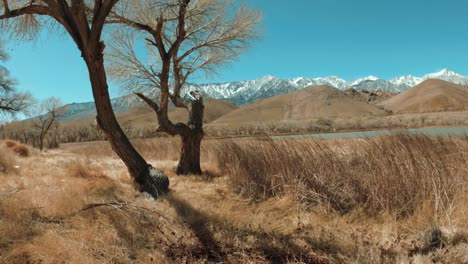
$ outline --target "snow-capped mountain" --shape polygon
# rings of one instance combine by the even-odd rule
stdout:
[[[410,75],[405,75],[407,76],[403,76],[392,79],[390,82],[404,89],[405,90],[418,84],[422,82],[423,80],[423,78],[417,77]]]
[[[289,79],[283,79],[273,76],[267,76],[254,80],[239,81],[223,83],[197,84],[188,84],[184,89],[186,92],[195,89],[201,91],[207,97],[226,100],[239,105],[250,103],[257,100],[281,94],[288,93],[310,86],[323,85],[327,85],[335,87],[342,90],[349,88],[371,90],[381,90],[389,92],[402,92],[418,84],[427,79],[441,79],[450,82],[463,85],[468,85],[468,77],[462,75],[447,69],[419,77],[408,75],[399,77],[389,80],[385,80],[372,75],[354,80],[347,81],[339,77],[335,76],[312,78],[300,77]],[[87,103],[73,104],[67,105],[69,114],[65,119],[87,118],[95,115],[94,103]],[[122,112],[143,105],[140,99],[132,94],[111,99],[115,112]],[[149,97],[157,97],[157,91],[147,91]]]
[[[380,90],[398,93],[406,90],[418,84],[427,79],[434,78],[440,79],[459,84],[468,85],[468,78],[462,75],[444,68],[443,70],[420,77],[409,75],[399,77],[389,80],[382,79],[376,76],[372,75],[354,80],[348,81],[336,76],[312,78],[300,77],[289,79],[283,79],[272,76],[266,76],[255,80],[234,82],[218,84],[208,84],[198,85],[198,89],[203,91],[209,96],[214,98],[227,100],[237,104],[244,104],[252,102],[256,100],[294,91],[308,86],[323,85],[328,85],[343,90],[348,88],[372,90]],[[188,89],[195,88],[189,86]]]
[[[328,76],[330,77],[316,78],[313,80],[315,81],[325,85],[330,85],[339,89],[345,89],[349,86],[348,85],[347,81],[343,79],[336,76]]]
[[[356,86],[360,84],[361,83],[365,82],[369,82],[370,80],[370,82],[379,80],[379,78],[375,76],[371,75],[369,76],[352,81],[348,83],[347,84],[352,87],[352,86]]]
[[[442,69],[441,71],[433,73],[427,74],[423,77],[424,81],[426,79],[441,79],[450,82],[463,85],[468,85],[468,77],[467,77],[455,72],[448,69]]]

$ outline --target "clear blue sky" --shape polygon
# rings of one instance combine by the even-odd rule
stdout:
[[[263,39],[255,43],[250,50],[229,66],[223,69],[207,82],[220,82],[253,79],[266,75],[273,75],[284,78],[302,77],[314,77],[335,75],[347,79],[353,79],[373,74],[386,79],[408,74],[421,75],[447,68],[468,76],[468,1],[464,0],[307,0],[279,1],[275,0],[248,0],[251,4],[264,12]],[[21,89],[31,91],[38,99],[53,96],[60,97],[66,103],[88,101],[93,100],[86,69],[78,51],[66,34],[46,33],[35,43],[8,42],[8,51],[12,57],[7,64],[13,76],[19,80]],[[112,90],[117,91],[114,85]]]

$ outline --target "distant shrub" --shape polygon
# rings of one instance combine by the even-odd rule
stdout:
[[[12,148],[13,152],[14,152],[20,156],[21,157],[29,157],[30,155],[30,153],[29,148],[24,145],[20,144],[18,144]]]
[[[325,126],[332,127],[333,125],[333,120],[324,118],[319,118],[317,121],[317,125],[321,126]]]
[[[11,140],[6,140],[4,141],[5,145],[9,148],[12,148],[18,145],[19,144],[15,141]]]
[[[47,146],[45,146],[49,149],[57,149],[61,146],[60,145],[58,140],[49,140],[51,141],[47,141]]]
[[[16,171],[15,165],[15,161],[16,161],[14,153],[9,149],[5,147],[0,147],[0,173],[4,173],[5,174]]]
[[[13,140],[8,139],[8,140],[3,141],[3,142],[7,148],[11,150],[15,153],[21,157],[29,157],[30,155],[30,151],[28,147],[24,145]]]

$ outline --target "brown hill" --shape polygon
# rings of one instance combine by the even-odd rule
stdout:
[[[156,115],[150,107],[144,106],[121,113],[116,114],[119,121],[123,126],[132,124],[131,125],[135,127],[145,127],[149,125],[156,125]],[[205,123],[209,123],[223,115],[229,112],[238,108],[237,106],[229,102],[222,100],[207,98],[205,101],[205,112],[204,119]],[[186,109],[171,107],[169,111],[169,117],[174,123],[179,122],[186,122],[188,119],[188,113]]]
[[[376,90],[371,90],[359,89],[349,88],[343,91],[354,99],[363,102],[374,104],[378,104],[383,101],[390,98],[398,93]]]
[[[468,110],[468,88],[465,86],[455,84],[437,79],[429,79],[412,88],[389,99],[382,102],[381,105],[388,109],[389,109],[396,113],[420,113],[429,112],[452,111],[459,111]]]
[[[252,104],[244,106],[225,115],[213,122],[213,124],[227,123],[256,122],[272,122],[289,120],[305,120],[313,118],[326,117],[360,116],[365,115],[378,115],[386,113],[374,105],[368,104],[354,99],[349,95],[335,88],[328,86],[315,86],[302,89],[292,93],[280,95],[258,101]]]

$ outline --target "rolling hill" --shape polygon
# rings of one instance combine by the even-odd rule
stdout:
[[[467,86],[459,85],[438,79],[428,79],[408,90],[382,102],[381,105],[387,109],[391,110],[395,113],[422,113],[429,112],[452,111],[459,111],[468,110],[468,90]]]
[[[323,85],[321,86],[313,86],[291,93],[280,95],[257,101],[252,104],[244,106],[236,110],[230,112],[214,121],[213,124],[220,124],[231,123],[229,124],[248,122],[272,122],[289,120],[290,121],[306,120],[311,118],[328,117],[360,116],[367,115],[382,115],[386,112],[378,108],[377,106],[356,100],[351,96],[336,88],[329,86]]]
[[[117,113],[116,115],[119,121],[123,126],[127,125],[131,125],[137,127],[146,127],[150,124],[156,124],[157,120],[156,115],[150,107],[146,106],[141,106],[122,113]],[[224,115],[238,108],[237,106],[229,102],[222,100],[209,98],[204,101],[205,105],[204,122],[209,123],[223,115]],[[174,123],[179,122],[186,122],[188,119],[188,112],[186,109],[178,108],[171,106],[169,112],[169,117]]]

